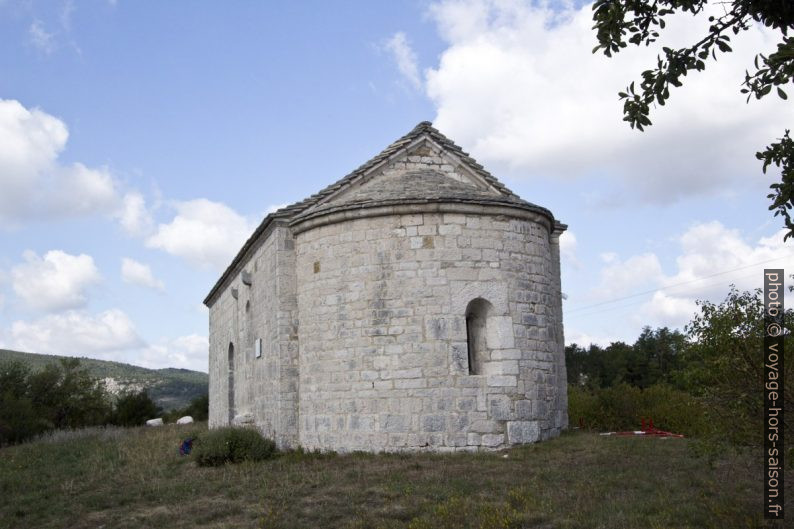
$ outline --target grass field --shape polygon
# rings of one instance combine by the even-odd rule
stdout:
[[[677,527],[716,528],[761,527],[761,461],[733,455],[712,465],[694,456],[687,440],[600,437],[590,433],[568,433],[555,440],[496,453],[440,455],[426,454],[323,454],[292,453],[264,462],[200,469],[190,458],[177,455],[181,438],[206,429],[205,424],[156,428],[115,429],[55,434],[46,440],[0,449],[0,528],[53,527],[75,528],[176,527],[439,528],[668,528]],[[788,490],[788,512],[794,515],[791,503],[794,491]]]

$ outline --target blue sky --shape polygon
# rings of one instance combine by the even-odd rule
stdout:
[[[200,303],[239,246],[270,208],[300,200],[348,173],[422,120],[430,120],[523,198],[551,209],[570,229],[563,242],[566,342],[634,341],[643,325],[680,327],[690,319],[697,299],[721,300],[731,282],[746,290],[760,286],[764,266],[794,268],[790,244],[783,245],[780,224],[766,209],[767,186],[779,173],[763,175],[753,154],[792,125],[792,105],[770,98],[745,104],[738,87],[756,51],[774,49],[775,34],[754,28],[735,41],[735,50],[673,92],[669,105],[653,110],[654,126],[642,135],[624,125],[616,93],[654,64],[654,50],[629,49],[610,60],[589,52],[596,43],[586,2],[542,4],[508,0],[373,2],[238,2],[0,1],[0,347],[119,360],[154,367],[185,367],[206,370],[207,314]],[[703,33],[705,22],[682,17],[671,21],[664,45],[686,44]]]

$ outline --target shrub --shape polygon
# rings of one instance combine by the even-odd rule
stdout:
[[[109,422],[112,424],[120,426],[138,426],[142,425],[149,419],[157,417],[161,411],[159,407],[154,403],[145,390],[138,392],[127,392],[119,396]]]
[[[110,410],[108,395],[103,384],[81,367],[78,359],[62,358],[59,363],[51,364],[36,372],[18,361],[0,362],[0,445],[21,442],[33,436],[52,429],[72,429],[103,424]]]
[[[268,459],[276,455],[276,447],[273,441],[265,438],[256,430],[248,428],[226,427],[209,431],[195,440],[193,452],[199,466],[219,466],[228,462],[235,463],[246,461],[258,461]]]
[[[581,417],[586,428],[607,431],[639,429],[643,418],[652,418],[657,428],[691,436],[704,435],[709,429],[706,409],[702,401],[686,392],[675,389],[665,384],[656,384],[643,390],[626,384],[620,384],[614,387],[590,390],[575,386],[568,386],[569,418],[572,425],[577,425]]]
[[[173,423],[183,416],[191,416],[195,422],[208,420],[208,412],[209,406],[208,395],[202,395],[191,400],[190,404],[186,407],[172,410],[164,414],[163,418],[165,422]]]

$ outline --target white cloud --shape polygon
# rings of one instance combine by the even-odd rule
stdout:
[[[121,267],[122,279],[125,283],[129,283],[161,291],[165,291],[165,286],[163,282],[154,277],[150,267],[145,264],[129,258],[123,258]]]
[[[717,303],[725,299],[730,283],[742,291],[751,291],[762,286],[764,268],[781,268],[794,271],[794,251],[782,242],[785,229],[751,243],[737,230],[728,228],[716,221],[693,225],[677,238],[681,253],[675,258],[675,273],[664,274],[658,257],[652,253],[638,254],[621,261],[615,254],[606,254],[605,264],[601,271],[601,282],[590,293],[595,304],[571,308],[568,314],[579,326],[581,318],[602,312],[619,316],[615,310],[628,308],[633,313],[628,319],[637,325],[681,327],[690,321],[693,315],[698,312],[696,300],[706,300]],[[633,294],[661,289],[641,297]],[[787,292],[787,298],[794,297]]]
[[[125,232],[132,236],[144,236],[149,234],[152,230],[154,222],[146,206],[144,197],[138,192],[133,191],[124,195],[121,206],[115,215]]]
[[[208,337],[192,334],[172,339],[165,339],[144,349],[137,358],[136,363],[154,369],[169,367],[184,368],[208,372]]]
[[[613,252],[604,252],[600,254],[599,253],[599,258],[605,263],[610,263],[615,262],[618,258],[618,257],[617,253]]]
[[[203,199],[175,203],[177,214],[169,224],[160,224],[153,235],[147,239],[146,245],[153,248],[159,248],[173,255],[178,256],[197,266],[221,270],[226,267],[247,238],[251,235],[254,226],[243,217],[224,204]]]
[[[265,216],[271,213],[273,213],[283,208],[288,206],[290,204],[283,203],[285,204],[281,204],[271,205],[267,207],[264,214]]]
[[[71,31],[72,27],[72,17],[75,11],[76,11],[76,7],[73,0],[66,0],[63,5],[60,16],[60,20],[61,26],[67,32]]]
[[[53,33],[46,31],[43,24],[40,20],[35,20],[30,26],[28,32],[30,42],[41,52],[48,55],[54,52],[56,48],[55,38]]]
[[[641,289],[656,286],[663,277],[661,264],[657,256],[653,252],[640,255],[632,256],[623,261],[616,257],[609,260],[600,272],[600,283],[592,290],[591,295],[597,302],[626,295]]]
[[[119,360],[122,353],[146,345],[138,335],[132,322],[125,313],[117,309],[112,309],[94,316],[81,311],[71,311],[61,314],[48,315],[34,322],[15,321],[10,328],[8,347],[17,350],[30,352],[74,356],[86,356],[95,358]]]
[[[596,336],[574,330],[574,331],[565,331],[565,341],[566,345],[576,344],[580,347],[587,349],[591,345],[597,345],[601,347],[608,347],[615,339],[605,336]]]
[[[13,226],[23,221],[55,219],[97,213],[111,213],[119,206],[116,185],[107,168],[90,168],[81,163],[61,164],[58,159],[68,140],[68,129],[61,120],[38,109],[27,109],[16,100],[0,100],[0,187],[3,191],[0,195],[0,225]]]
[[[0,329],[0,347],[35,353],[85,357],[124,362],[156,369],[168,367],[192,369],[208,372],[208,337],[192,334],[171,339],[164,338],[153,344],[147,344],[139,335],[132,321],[122,310],[112,309],[93,315],[81,310],[75,310],[45,316],[35,321],[14,321],[9,329]]]
[[[691,320],[693,316],[699,312],[695,299],[686,297],[680,297],[672,296],[662,291],[654,293],[652,299],[642,307],[636,320],[641,320],[654,327],[663,327],[680,328]],[[727,293],[727,289],[723,288],[722,291]]]
[[[15,266],[11,272],[13,288],[17,296],[29,307],[44,311],[56,311],[81,307],[87,304],[87,288],[99,282],[101,277],[92,257],[84,254],[72,255],[59,250],[53,250],[46,253],[43,258],[31,251],[24,252],[25,263]]]
[[[578,269],[581,265],[576,256],[577,239],[574,233],[570,231],[566,231],[561,234],[559,240],[560,256],[563,265],[568,264]]]
[[[385,47],[391,54],[401,75],[410,83],[413,88],[417,89],[421,88],[422,82],[419,72],[418,64],[416,55],[410,45],[404,32],[397,32],[386,42]]]
[[[675,274],[663,277],[660,286],[667,287],[663,292],[657,292],[652,299],[640,309],[637,318],[647,318],[658,325],[679,326],[688,322],[696,309],[695,300],[706,300],[717,303],[721,302],[727,293],[729,284],[735,284],[738,289],[751,291],[763,285],[763,269],[768,268],[781,268],[794,271],[794,251],[781,241],[786,230],[781,230],[771,236],[758,239],[754,244],[747,241],[738,230],[730,229],[718,222],[713,221],[692,226],[678,239],[682,252],[676,259],[677,270]],[[786,292],[788,302],[792,295]]]
[[[433,5],[429,11],[447,45],[436,68],[426,71],[426,92],[437,108],[435,125],[489,165],[530,177],[562,177],[617,178],[625,198],[665,204],[701,192],[730,192],[730,184],[747,181],[747,174],[758,175],[757,182],[766,183],[754,154],[766,142],[781,135],[791,116],[790,106],[772,97],[747,105],[739,90],[746,68],[751,68],[755,52],[774,49],[771,30],[755,27],[733,38],[734,52],[708,62],[707,71],[687,76],[683,87],[672,90],[669,105],[654,109],[651,117],[655,124],[644,133],[632,131],[622,119],[622,104],[616,94],[656,63],[656,49],[630,46],[612,59],[590,52],[596,43],[590,4],[576,10],[569,7],[556,12],[546,3],[532,3],[516,0],[472,0],[465,2],[442,1]],[[684,15],[669,20],[660,45],[685,45],[698,40],[708,30],[706,18]]]

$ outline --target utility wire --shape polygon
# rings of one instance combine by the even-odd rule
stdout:
[[[775,261],[792,257],[792,255],[788,255],[743,266],[728,270],[723,271],[696,279],[641,292],[593,304],[566,309],[565,312],[568,313],[584,310],[632,298],[665,290],[672,288],[697,282],[722,275]]]
[[[640,300],[625,304],[616,306],[599,308],[595,310],[584,312],[578,312],[574,315],[578,318],[589,316],[615,310],[629,308],[647,302],[644,298]],[[733,278],[736,279],[742,279],[752,277],[756,274],[749,274]],[[714,282],[702,286],[707,287],[719,285],[724,283],[718,282]],[[566,315],[570,311],[565,311]],[[668,288],[674,288],[673,286]],[[681,293],[677,294],[681,296]]]

